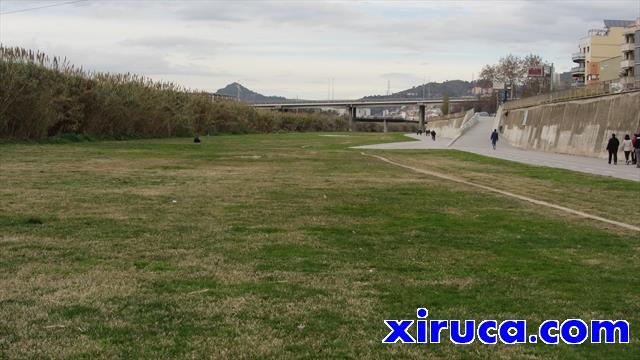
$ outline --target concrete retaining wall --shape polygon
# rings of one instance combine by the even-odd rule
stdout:
[[[613,132],[620,140],[627,134],[632,134],[640,130],[640,91],[598,97],[590,99],[568,101],[509,110],[498,110],[496,121],[502,128],[501,140],[505,140],[515,147],[561,153],[598,157],[604,157],[606,153],[605,148],[608,140]]]
[[[463,124],[467,122],[474,114],[473,110],[469,110],[462,116],[446,120],[442,120],[428,121],[425,128],[429,130],[435,130],[438,137],[453,139],[459,136]]]

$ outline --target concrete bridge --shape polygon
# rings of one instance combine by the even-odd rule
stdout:
[[[292,109],[319,108],[346,108],[349,119],[349,129],[353,129],[353,123],[357,121],[382,121],[386,127],[388,119],[382,119],[378,120],[374,118],[366,119],[356,117],[356,112],[357,108],[365,108],[395,106],[417,106],[419,109],[419,127],[423,128],[425,123],[426,105],[439,105],[443,103],[443,99],[386,99],[384,100],[374,100],[370,101],[364,100],[346,100],[324,101],[309,101],[263,104],[257,104],[251,105],[255,108],[264,108],[285,111]],[[451,98],[449,101],[449,107],[454,104],[472,104],[478,100],[475,98]]]
[[[350,125],[350,131],[353,123],[354,122],[380,123],[384,124],[383,125],[383,132],[388,132],[388,123],[408,123],[417,124],[420,122],[417,120],[400,118],[392,117],[365,117],[357,118],[351,118]]]

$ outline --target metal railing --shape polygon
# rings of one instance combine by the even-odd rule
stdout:
[[[635,59],[625,59],[620,62],[620,66],[622,69],[634,67]]]
[[[575,66],[577,67],[573,67],[570,69],[571,73],[584,73],[585,71],[585,67],[583,66]]]
[[[608,29],[592,29],[588,31],[588,36],[607,36],[608,34]]]
[[[585,60],[586,54],[582,52],[572,53],[572,60]]]
[[[503,109],[508,110],[518,108],[535,106],[550,103],[573,100],[618,93],[629,91],[640,91],[640,80],[635,80],[627,79],[623,81],[617,79],[615,80],[607,81],[575,88],[534,96],[508,101],[503,104]]]

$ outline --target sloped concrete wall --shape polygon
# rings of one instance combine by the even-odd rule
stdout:
[[[640,91],[604,96],[590,99],[576,100],[517,109],[500,111],[496,120],[502,127],[502,139],[517,147],[521,148],[596,157],[603,157],[607,154],[605,148],[610,135],[614,132],[618,138],[623,138],[625,134],[631,134],[640,131]]]
[[[429,121],[425,124],[425,128],[429,130],[435,130],[438,137],[453,139],[459,135],[462,125],[470,119],[474,114],[474,110],[469,110],[462,116],[450,119],[444,120]]]

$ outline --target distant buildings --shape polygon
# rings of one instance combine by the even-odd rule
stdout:
[[[484,87],[477,85],[475,85],[471,90],[471,94],[475,96],[491,96],[493,93],[493,89],[490,87]]]
[[[425,115],[427,119],[435,117],[438,117],[443,115],[441,109],[439,108],[430,108],[426,110],[426,114]]]
[[[372,115],[371,108],[356,108],[356,117],[361,118],[367,118],[372,117]]]
[[[635,22],[624,29],[622,34],[624,38],[624,41],[621,46],[622,54],[620,64],[620,81],[622,85],[626,85],[635,81],[640,81],[640,16]]]
[[[477,97],[488,97],[492,96],[494,91],[492,86],[492,82],[486,80],[480,79],[471,82],[470,95]]]
[[[634,25],[635,21],[619,20],[604,20],[604,28],[589,30],[587,36],[580,41],[579,48],[579,52],[572,54],[572,60],[578,65],[571,69],[572,76],[574,80],[574,85],[578,86],[595,83],[601,81],[613,80],[619,76],[620,65],[613,65],[616,61],[610,59],[622,56],[621,51],[621,45],[625,40],[624,33],[625,35],[628,27]],[[609,59],[605,73],[606,79],[601,76],[603,72],[601,63]]]
[[[623,56],[619,55],[618,56],[612,57],[608,59],[603,60],[599,63],[593,63],[592,65],[597,69],[593,70],[599,74],[599,79],[590,81],[590,85],[599,81],[605,82],[617,80],[620,76],[620,62]]]
[[[554,89],[559,90],[564,90],[570,88],[574,82],[571,71],[565,71],[567,72],[558,73],[554,73],[553,75]]]

